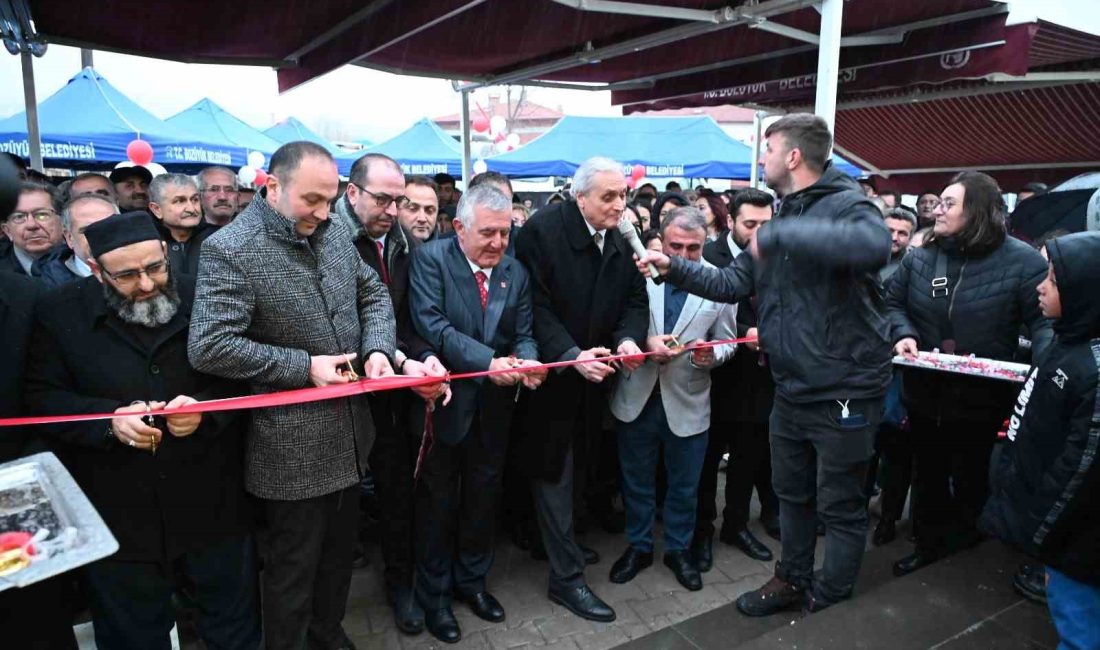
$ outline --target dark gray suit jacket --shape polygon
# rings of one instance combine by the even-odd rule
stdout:
[[[410,275],[409,302],[413,325],[449,370],[456,373],[487,371],[493,358],[514,355],[521,359],[538,360],[538,351],[533,335],[533,321],[529,277],[524,267],[511,257],[504,256],[489,278],[488,307],[482,311],[476,280],[456,237],[427,242],[414,253]],[[490,448],[505,443],[514,405],[515,388],[498,387],[485,378],[453,382],[451,404],[436,409],[432,420],[437,438],[447,444],[456,445],[465,438],[479,409],[481,429]]]

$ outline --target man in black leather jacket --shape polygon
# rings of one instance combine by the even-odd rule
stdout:
[[[643,261],[655,264],[670,281],[708,299],[732,302],[757,293],[761,350],[767,354],[777,389],[770,424],[774,489],[779,497],[783,552],[774,577],[760,589],[743,594],[736,602],[740,611],[756,617],[798,607],[814,612],[850,596],[861,563],[867,528],[867,511],[862,487],[891,374],[890,338],[877,274],[890,256],[891,240],[879,210],[862,195],[856,182],[828,164],[831,135],[823,119],[809,114],[792,114],[776,122],[767,129],[767,148],[763,156],[766,182],[784,198],[775,219],[760,229],[754,246],[726,269],[715,270],[650,252]],[[827,554],[820,580],[812,576],[817,517],[825,524]]]

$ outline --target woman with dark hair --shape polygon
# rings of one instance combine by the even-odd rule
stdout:
[[[646,226],[642,223],[640,214],[636,207],[631,204],[626,204],[623,213],[623,217],[629,221],[634,227],[640,233],[646,229]]]
[[[934,210],[935,224],[923,247],[910,250],[888,287],[886,303],[896,354],[910,355],[929,350],[1010,361],[1016,352],[1021,327],[1027,326],[1037,360],[1041,359],[1053,337],[1051,324],[1039,310],[1036,288],[1046,274],[1046,264],[1038,251],[1006,234],[1005,207],[999,187],[991,177],[977,172],[962,172],[944,189]],[[902,374],[902,400],[909,413],[916,462],[913,497],[917,542],[915,552],[894,564],[894,575],[904,575],[981,541],[975,525],[987,496],[990,455],[1004,417],[1010,413],[1019,387],[1009,382],[906,367]]]
[[[684,195],[678,192],[664,192],[657,197],[651,210],[651,227],[659,230],[663,217],[677,207],[686,207],[691,204]]]
[[[695,203],[695,207],[705,215],[707,222],[707,241],[715,241],[727,228],[727,221],[729,217],[729,210],[723,201],[714,192],[699,196]]]

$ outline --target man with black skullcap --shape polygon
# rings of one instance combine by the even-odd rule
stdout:
[[[93,276],[70,282],[39,300],[27,365],[25,395],[28,411],[36,414],[116,413],[113,419],[45,426],[40,429],[119,541],[119,553],[85,568],[97,648],[166,648],[175,617],[171,601],[176,576],[182,574],[193,584],[200,611],[199,633],[209,647],[256,648],[261,641],[256,563],[250,533],[250,515],[243,488],[240,415],[230,413],[145,416],[147,409],[173,408],[239,393],[239,385],[197,372],[187,360],[188,324],[194,290],[192,280],[173,275],[159,234],[147,212],[130,212],[98,221],[85,228]]]

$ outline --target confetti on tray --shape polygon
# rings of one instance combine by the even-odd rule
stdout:
[[[1021,383],[1025,381],[1029,369],[1028,365],[972,356],[963,356],[946,354],[935,351],[931,352],[921,351],[916,357],[899,355],[894,357],[893,362],[897,365],[961,374]]]

